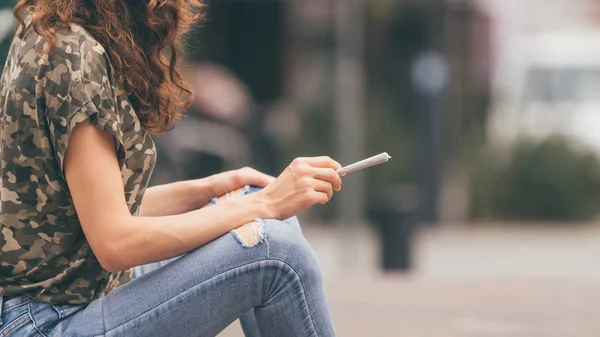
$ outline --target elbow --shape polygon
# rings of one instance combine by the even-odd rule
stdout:
[[[113,259],[102,258],[98,257],[99,263],[101,264],[102,268],[111,273],[114,273],[123,270],[127,268],[125,264],[121,263],[117,260]]]
[[[114,226],[106,226],[103,228],[98,224],[82,223],[85,233],[85,228],[87,228],[86,237],[98,262],[102,268],[109,272],[117,272],[133,266],[132,262],[131,238],[131,231],[126,230],[127,226],[120,225],[122,222],[117,219],[109,221]]]
[[[106,244],[99,247],[99,249],[94,250],[96,257],[101,266],[107,271],[112,273],[120,271],[128,268],[130,264],[126,261],[125,257],[128,255],[122,254],[116,246],[110,244]]]

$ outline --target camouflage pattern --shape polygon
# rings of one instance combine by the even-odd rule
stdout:
[[[43,302],[78,304],[87,303],[106,294],[116,287],[130,280],[132,276],[131,270],[111,274],[103,269],[91,249],[81,228],[63,172],[63,161],[71,132],[79,122],[89,119],[91,123],[114,136],[128,207],[136,216],[156,159],[155,146],[148,132],[143,128],[132,107],[125,92],[118,86],[104,48],[82,28],[74,25],[71,30],[58,31],[56,48],[48,55],[40,56],[35,51],[45,49],[45,41],[30,28],[23,39],[15,38],[11,47],[0,85],[1,142],[0,147],[1,170],[0,231],[0,296],[24,295]]]

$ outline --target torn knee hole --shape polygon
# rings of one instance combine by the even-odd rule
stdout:
[[[228,192],[225,194],[216,198],[217,202],[219,202],[227,200],[236,199],[244,196],[247,187],[243,187],[236,190]]]
[[[234,230],[237,235],[236,235],[240,242],[244,247],[252,247],[257,245],[263,241],[264,237],[262,229],[262,225],[257,221],[253,221],[255,222],[248,223]]]

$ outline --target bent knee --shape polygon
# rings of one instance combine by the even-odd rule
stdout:
[[[302,234],[298,221],[294,217],[285,221],[281,221],[272,219],[260,219],[244,225],[232,231],[233,234],[241,245],[247,248],[255,247],[264,243],[267,247],[267,258],[280,261],[291,267],[303,280],[321,280],[321,271],[319,262],[316,255]]]
[[[310,246],[304,237],[302,231],[296,218],[291,218],[283,221],[272,219],[259,219],[241,226],[232,231],[232,233],[241,245],[248,248],[256,246],[264,242],[270,247],[270,251],[280,258],[288,257],[305,258],[313,258],[314,254]]]
[[[262,221],[266,227],[266,239],[270,247],[270,257],[282,260],[296,268],[302,266],[302,269],[307,269],[318,268],[319,263],[316,255],[311,247],[303,235],[302,231],[296,218],[293,218],[283,221],[267,219]]]

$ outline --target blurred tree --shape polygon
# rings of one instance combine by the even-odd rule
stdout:
[[[478,165],[473,165],[471,174],[473,175],[471,211],[475,218],[487,217],[522,220],[575,221],[589,220],[599,214],[598,205],[600,201],[600,161],[594,153],[584,151],[575,147],[565,138],[556,136],[539,143],[524,141],[516,146],[508,163],[504,165],[494,163],[493,158],[482,157]]]

